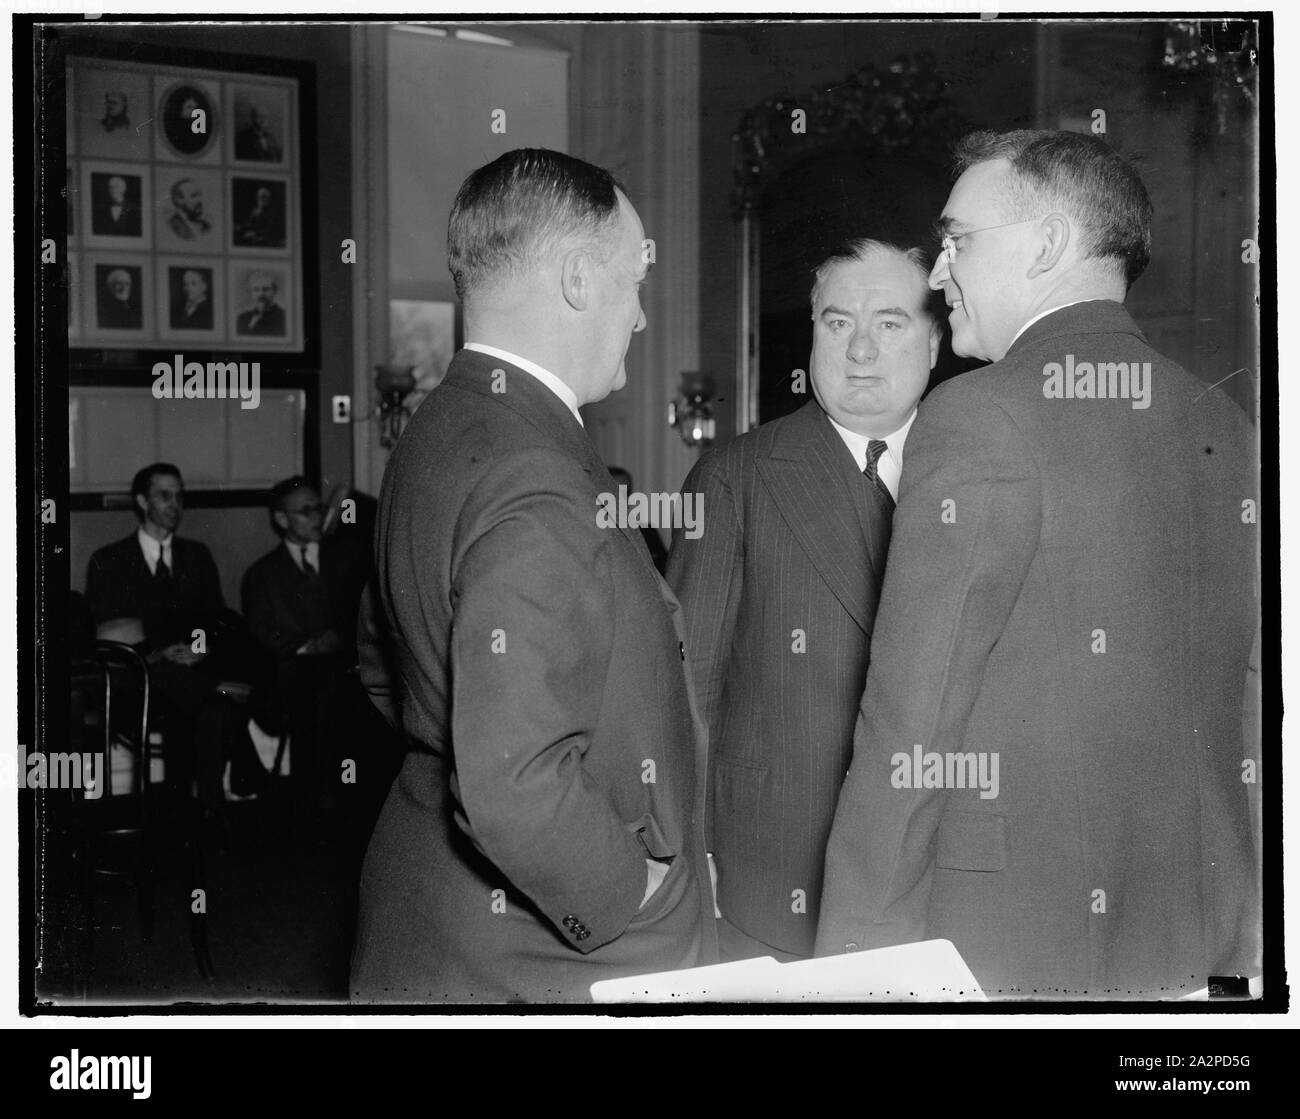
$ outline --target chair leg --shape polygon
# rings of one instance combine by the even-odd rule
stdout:
[[[208,934],[208,917],[206,911],[206,861],[202,841],[191,845],[191,879],[196,888],[204,890],[205,899],[202,912],[195,912],[192,893],[186,900],[189,907],[189,929],[191,944],[197,969],[201,978],[212,983],[216,978],[216,970],[211,958]]]

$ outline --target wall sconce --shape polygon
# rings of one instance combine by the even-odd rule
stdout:
[[[376,365],[375,387],[379,395],[377,413],[381,429],[380,443],[386,449],[391,450],[396,444],[402,432],[408,412],[404,405],[405,399],[415,390],[414,366]]]
[[[711,445],[716,435],[716,424],[713,411],[713,401],[716,391],[713,377],[707,373],[688,371],[681,374],[678,395],[669,405],[668,419],[669,425],[676,428],[684,443],[690,448],[701,448]]]

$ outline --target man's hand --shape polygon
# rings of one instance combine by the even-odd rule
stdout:
[[[149,664],[156,664],[163,661],[185,667],[192,666],[202,661],[207,653],[197,653],[193,650],[191,645],[185,642],[177,642],[158,649],[149,654],[146,659]]]
[[[647,866],[647,889],[639,908],[643,909],[662,883],[667,875],[670,864],[647,858],[645,861]]]

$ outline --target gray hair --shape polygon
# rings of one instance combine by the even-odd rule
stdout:
[[[463,301],[477,289],[528,270],[558,245],[573,238],[588,241],[603,262],[613,255],[612,240],[618,229],[618,182],[608,171],[565,154],[544,149],[517,149],[474,171],[461,186],[455,201],[448,226],[448,261],[458,297]]]
[[[1084,258],[1107,260],[1122,271],[1129,286],[1139,278],[1150,261],[1152,206],[1144,184],[1132,164],[1099,137],[1066,131],[1017,130],[1000,133],[983,130],[967,136],[956,146],[955,157],[957,175],[979,163],[1006,158],[1012,167],[1002,208],[1009,220],[1035,219],[1056,208],[1077,222]]]

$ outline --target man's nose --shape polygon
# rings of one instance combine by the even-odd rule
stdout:
[[[946,251],[941,250],[930,273],[928,281],[930,289],[937,291],[942,290],[943,283],[949,279],[949,273],[947,255]]]
[[[874,360],[878,354],[878,347],[869,328],[856,330],[850,340],[848,351],[848,355],[851,360],[860,363]]]

